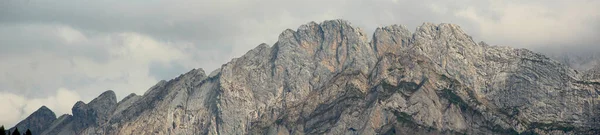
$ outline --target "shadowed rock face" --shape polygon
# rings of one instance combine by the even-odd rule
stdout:
[[[599,82],[583,78],[581,74],[556,61],[525,49],[515,49],[507,47],[490,46],[482,42],[477,43],[456,25],[423,23],[413,34],[403,26],[393,25],[376,29],[372,41],[368,41],[367,35],[344,20],[330,20],[318,24],[313,22],[301,26],[296,30],[285,30],[273,46],[261,44],[241,57],[232,60],[208,75],[201,69],[195,69],[169,81],[162,81],[149,89],[143,96],[131,95],[117,103],[111,90],[88,104],[79,101],[73,108],[73,116],[64,116],[53,122],[44,134],[349,134],[510,134],[526,133],[549,134],[599,134],[600,114]]]
[[[81,131],[79,130],[87,131],[91,128],[95,130],[99,130],[102,131],[104,127],[95,128],[101,126],[109,121],[110,117],[115,110],[117,106],[117,102],[115,93],[110,90],[101,94],[101,95],[94,99],[88,104],[86,104],[80,101],[76,103],[72,109],[73,117],[72,116],[73,122],[73,128],[75,131]],[[97,133],[103,133],[101,132],[94,132]],[[76,132],[74,133],[80,133]]]
[[[17,124],[16,126],[10,129],[8,129],[12,132],[14,132],[15,128],[18,128],[23,133],[28,129],[33,133],[38,134],[47,129],[54,120],[56,120],[56,116],[55,113],[45,106],[43,106],[37,110],[25,119]]]

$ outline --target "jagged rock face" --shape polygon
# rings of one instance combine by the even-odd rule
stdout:
[[[48,128],[53,121],[56,120],[56,116],[54,112],[53,112],[45,106],[43,106],[37,110],[25,119],[17,124],[16,126],[10,129],[9,130],[9,131],[14,132],[15,128],[17,128],[22,132],[26,131],[28,128],[32,133],[37,134],[39,134]]]
[[[338,101],[332,100],[334,96],[342,96],[348,88],[362,94],[367,89],[366,78],[377,59],[364,34],[344,21],[337,20],[335,21],[327,21],[321,24],[311,23],[301,26],[298,31],[286,30],[280,35],[279,40],[272,49],[262,45],[238,59],[226,64],[222,67],[220,81],[222,92],[218,97],[222,100],[219,108],[225,128],[245,129],[254,132],[263,132],[264,128],[277,128],[290,130],[301,133],[307,132],[314,133],[321,132],[321,129],[312,128],[327,128],[327,125],[318,125],[324,121],[337,120],[330,117],[337,117],[341,111],[334,114],[321,114],[334,105],[339,105],[338,108],[343,108],[344,104],[348,104],[352,102],[342,100]],[[228,134],[234,134],[243,133],[248,131],[232,131],[224,130],[219,133]],[[294,127],[285,127],[284,123],[299,123]],[[229,123],[248,123],[237,128]],[[283,123],[279,125],[271,123],[278,120]],[[240,116],[236,114],[250,114],[250,116]],[[328,107],[319,105],[332,104]],[[244,74],[249,76],[239,76]],[[346,95],[352,97],[356,95]],[[243,100],[254,101],[249,102]]]
[[[378,56],[382,56],[386,54],[387,53],[392,53],[397,54],[397,52],[409,47],[413,41],[412,34],[405,26],[401,25],[393,25],[389,26],[383,27],[376,29],[373,35],[373,39],[372,44],[374,51],[377,52]]]
[[[423,23],[413,34],[403,26],[393,25],[376,29],[372,41],[368,41],[365,33],[342,20],[331,20],[319,24],[312,22],[301,26],[296,30],[285,30],[272,47],[262,44],[207,75],[200,69],[195,69],[169,81],[162,81],[151,88],[142,96],[131,95],[116,104],[109,96],[101,96],[88,104],[78,103],[73,107],[73,117],[67,115],[56,120],[45,133],[50,134],[292,134],[505,134],[527,133],[548,134],[598,134],[600,130],[599,81],[581,78],[581,74],[558,62],[528,50],[494,46],[475,42],[456,25]],[[102,111],[93,109],[99,106],[110,108]],[[78,126],[82,122],[90,122],[85,126]]]

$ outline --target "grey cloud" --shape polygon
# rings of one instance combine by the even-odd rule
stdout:
[[[424,22],[445,23],[457,23],[477,40],[485,40],[491,44],[509,45],[519,47],[519,42],[506,40],[502,38],[486,37],[481,37],[480,24],[467,19],[455,16],[456,12],[470,8],[474,10],[478,16],[495,22],[501,20],[504,14],[496,9],[506,3],[538,5],[559,10],[565,1],[543,1],[539,0],[526,2],[514,0],[499,2],[484,0],[465,0],[453,1],[431,0],[419,1],[395,0],[338,0],[324,1],[318,0],[296,1],[266,0],[240,1],[231,0],[219,1],[187,1],[183,0],[169,1],[79,1],[75,0],[55,1],[25,1],[7,0],[0,3],[0,26],[4,26],[1,30],[2,47],[0,55],[13,55],[30,53],[34,50],[43,50],[67,57],[75,55],[88,57],[100,61],[105,61],[109,58],[105,45],[71,46],[64,46],[62,42],[56,41],[51,32],[41,33],[31,33],[18,26],[41,24],[54,24],[65,25],[81,31],[87,35],[102,33],[135,32],[145,34],[162,41],[188,41],[194,44],[199,51],[190,50],[189,54],[205,50],[211,50],[220,52],[216,58],[211,58],[218,63],[223,63],[233,56],[237,56],[261,43],[257,42],[244,42],[243,37],[257,38],[270,44],[274,43],[279,32],[287,28],[295,29],[298,25],[311,21],[321,21],[325,19],[345,19],[362,28],[368,33],[372,33],[376,27],[394,24],[403,24],[412,30]],[[247,20],[255,20],[260,24],[252,25],[243,24]],[[273,21],[274,26],[256,26]],[[590,44],[585,41],[578,41],[571,44]],[[282,23],[286,19],[294,19],[293,23]],[[249,29],[250,33],[243,33],[242,29]],[[540,43],[536,46],[544,45],[548,47],[547,43]],[[553,16],[549,12],[543,16]],[[233,52],[234,47],[241,51]],[[208,70],[216,68],[212,65]],[[595,32],[587,35],[596,35]],[[195,56],[200,58],[205,56]]]
[[[190,54],[207,50],[220,52],[213,58],[209,58],[215,63],[224,63],[234,56],[238,56],[257,45],[262,41],[273,44],[279,32],[287,28],[295,29],[298,25],[311,21],[321,21],[325,19],[335,19],[340,18],[348,20],[368,33],[372,33],[376,27],[394,24],[403,24],[413,29],[425,22],[458,24],[477,40],[483,40],[491,44],[508,45],[516,47],[523,47],[520,41],[492,36],[482,36],[482,24],[463,17],[457,17],[456,13],[464,10],[471,9],[476,12],[478,17],[491,21],[486,23],[497,23],[505,17],[502,8],[508,4],[527,5],[535,5],[554,10],[540,15],[552,18],[564,10],[573,10],[562,7],[565,3],[575,3],[586,4],[585,1],[544,1],[540,0],[528,1],[511,0],[507,1],[473,0],[444,1],[440,0],[409,1],[405,0],[338,0],[324,1],[318,0],[296,1],[266,0],[238,1],[234,0],[214,1],[187,1],[183,0],[167,1],[79,1],[75,0],[55,1],[41,1],[35,0],[27,1],[7,0],[0,3],[0,38],[1,44],[0,56],[14,55],[31,53],[35,50],[43,50],[67,57],[76,55],[91,58],[98,61],[106,61],[109,57],[105,45],[100,44],[83,46],[65,46],[50,32],[33,33],[21,27],[25,25],[65,25],[81,31],[86,35],[106,34],[124,32],[134,32],[148,35],[157,40],[168,42],[192,42],[198,50],[187,50]],[[566,43],[590,46],[597,41],[590,38],[599,35],[596,31],[581,35],[593,35],[583,39],[575,39],[559,43],[550,44],[546,42],[532,43],[526,48],[533,48],[541,46],[559,46]],[[593,28],[590,24],[599,25],[597,16],[579,23],[584,26],[564,26],[571,27]],[[219,64],[207,65],[199,64],[209,70],[217,68]],[[256,20],[257,24],[249,25],[243,22]],[[196,58],[208,57],[205,55],[197,55]],[[152,70],[151,74],[157,74],[158,70]],[[290,18],[294,22],[284,22]],[[244,40],[243,38],[255,39],[257,40]]]
[[[203,3],[196,3],[194,7],[186,8],[180,8],[176,6],[186,6],[184,1],[153,1],[143,2],[101,1],[78,1],[74,0],[58,1],[15,1],[9,0],[0,5],[0,23],[5,24],[19,24],[54,23],[66,25],[92,33],[136,32],[149,35],[158,40],[182,40],[191,41],[197,44],[199,48],[204,48],[215,49],[213,45],[222,45],[226,46],[232,42],[227,38],[236,33],[237,25],[230,25],[237,20],[225,17],[218,12],[214,12],[209,2]]]
[[[0,24],[0,57],[5,57],[17,55],[29,55],[38,51],[47,51],[65,57],[81,56],[90,58],[99,62],[106,62],[109,56],[105,46],[107,45],[99,45],[92,42],[88,43],[75,45],[64,45],[66,44],[56,33],[59,28],[57,28],[51,25],[27,24]]]
[[[110,1],[67,1],[5,1],[1,15],[0,22],[9,23],[31,23],[48,22],[65,24],[80,29],[103,32],[126,31],[132,31],[149,34],[158,39],[163,39],[203,41],[213,41],[212,44],[227,43],[227,37],[237,34],[237,30],[244,26],[237,23],[245,19],[266,20],[275,20],[283,12],[289,12],[292,17],[302,20],[299,24],[311,21],[323,21],[321,20],[312,20],[315,16],[329,12],[333,13],[330,19],[343,18],[364,26],[370,30],[382,24],[386,25],[400,23],[415,26],[425,21],[438,22],[446,19],[445,15],[439,15],[432,13],[428,7],[430,3],[443,2],[442,6],[451,4],[450,9],[462,8],[460,4],[440,1],[427,1],[423,3],[408,1],[393,2],[380,0],[375,2],[363,0],[347,1],[342,0],[326,1],[311,0],[307,1],[282,1],[276,0],[254,1],[201,1],[197,2],[181,1],[120,2]],[[394,18],[389,19],[381,14],[387,12],[392,14]]]
[[[363,27],[365,31],[371,32],[378,26],[396,24],[403,24],[412,29],[423,22],[446,23],[454,23],[459,24],[469,33],[475,37],[479,37],[479,24],[473,22],[464,18],[456,17],[453,13],[471,7],[480,17],[494,21],[498,21],[505,15],[497,10],[501,5],[512,4],[540,5],[549,9],[560,11],[563,4],[571,2],[558,0],[548,1],[537,0],[531,1],[524,1],[512,0],[506,1],[470,0],[449,1],[435,0],[416,1],[396,0],[377,0],[373,1],[361,0],[342,0],[320,1],[315,0],[301,1],[264,0],[244,1],[227,0],[223,1],[148,1],[143,2],[129,1],[125,2],[117,1],[80,1],[68,0],[66,1],[5,1],[2,7],[0,22],[9,23],[23,23],[56,22],[91,31],[107,32],[124,31],[133,31],[147,34],[161,40],[186,40],[195,42],[200,48],[214,46],[234,46],[231,37],[249,35],[240,35],[240,29],[248,26],[238,23],[247,20],[278,20],[282,13],[287,12],[292,18],[297,18],[300,22],[284,26],[286,28],[295,28],[297,25],[311,21],[322,21],[319,16],[325,14],[331,14],[330,19],[343,18],[351,21],[356,25]],[[541,15],[551,18],[557,13],[549,12]],[[493,40],[502,44],[513,44],[519,42],[506,42],[498,40]],[[268,40],[273,42],[278,33],[268,33],[273,36]],[[246,43],[253,46],[260,43]],[[576,1],[585,5],[585,1]],[[485,37],[485,39],[493,39],[493,37]]]
[[[514,0],[499,1],[491,0],[459,0],[455,1],[435,0],[414,1],[410,0],[312,0],[297,1],[277,0],[207,0],[197,1],[181,0],[163,1],[159,0],[143,1],[119,1],[115,0],[97,1],[64,0],[58,1],[26,0],[0,0],[0,58],[16,58],[29,56],[40,52],[49,53],[65,59],[74,67],[74,59],[80,57],[90,59],[99,64],[114,64],[123,68],[101,65],[96,66],[115,68],[110,72],[121,73],[115,77],[104,80],[78,73],[57,75],[58,80],[40,79],[33,78],[31,82],[24,82],[27,76],[10,80],[24,72],[10,71],[14,74],[0,74],[0,92],[6,91],[22,95],[40,97],[54,94],[57,88],[61,87],[76,91],[86,91],[81,93],[84,101],[107,89],[115,89],[120,97],[135,91],[143,91],[152,85],[144,86],[124,87],[122,81],[130,85],[150,82],[154,79],[170,79],[193,68],[203,68],[208,72],[264,42],[272,45],[282,31],[288,28],[295,29],[300,25],[312,21],[320,22],[329,19],[344,19],[361,28],[370,35],[376,27],[397,24],[406,25],[411,31],[424,22],[458,24],[477,41],[483,40],[492,45],[507,45],[515,47],[532,49],[544,52],[552,48],[559,51],[570,50],[575,53],[585,51],[600,51],[598,34],[600,36],[599,2],[583,0],[534,0],[530,1]],[[110,51],[123,41],[106,41],[102,39],[120,40],[118,34],[128,32],[148,36],[166,46],[175,46],[189,58],[164,62],[151,62],[135,70],[128,70],[131,63],[119,63],[120,60],[130,57],[113,57]],[[550,10],[533,15],[541,20],[509,20],[510,23],[520,24],[535,21],[541,27],[533,29],[538,31],[528,30],[528,26],[537,24],[527,24],[509,31],[500,31],[514,26],[502,24],[515,15],[507,9],[514,6],[537,7]],[[57,26],[72,28],[91,40],[87,42],[69,44],[62,40],[55,30]],[[35,70],[35,73],[54,72],[53,68],[43,69],[50,64],[38,64],[43,60],[33,57],[29,63],[18,65],[20,70]],[[148,71],[147,76],[130,77],[131,71]],[[548,31],[564,35],[544,35]],[[537,13],[536,8],[522,14]],[[461,12],[474,16],[459,16]],[[520,34],[522,30],[534,34]],[[511,36],[511,34],[519,34],[524,37]],[[113,88],[129,88],[122,91]],[[10,85],[15,87],[3,88]],[[187,44],[193,47],[186,48]]]
[[[187,69],[180,64],[179,63],[171,62],[166,65],[163,63],[152,62],[151,64],[150,62],[149,69],[150,75],[154,77],[159,80],[168,80],[176,77],[183,73],[184,73],[190,70],[191,69]]]

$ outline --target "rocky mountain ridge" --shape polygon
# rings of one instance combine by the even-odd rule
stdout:
[[[273,45],[262,44],[207,75],[202,69],[195,69],[169,81],[160,81],[141,96],[132,94],[117,103],[114,92],[107,91],[89,103],[77,102],[73,108],[73,115],[64,115],[43,126],[42,134],[529,134],[600,134],[600,81],[589,78],[562,64],[543,55],[524,49],[488,45],[482,42],[477,43],[456,25],[424,23],[413,34],[402,25],[394,25],[376,28],[371,41],[363,31],[344,20],[331,20],[320,23],[311,22],[301,26],[296,30],[287,29],[280,34],[277,42]]]

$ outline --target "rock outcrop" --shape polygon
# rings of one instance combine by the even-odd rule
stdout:
[[[371,42],[361,30],[342,20],[329,20],[319,24],[312,22],[301,26],[296,30],[289,29],[282,32],[274,45],[261,44],[241,57],[232,60],[208,75],[201,69],[195,69],[169,81],[162,81],[149,89],[143,96],[131,95],[117,103],[112,91],[106,92],[88,104],[79,101],[73,108],[73,116],[65,115],[54,121],[44,134],[520,134],[600,134],[600,128],[600,83],[583,78],[581,74],[565,65],[540,54],[524,49],[515,49],[508,47],[490,46],[482,42],[477,43],[456,25],[423,23],[413,34],[403,26],[395,25],[375,29]]]

